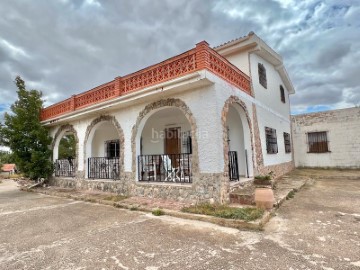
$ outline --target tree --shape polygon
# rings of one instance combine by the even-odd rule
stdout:
[[[53,168],[51,160],[52,152],[49,147],[52,140],[47,130],[40,122],[40,114],[43,104],[42,97],[42,93],[36,90],[27,90],[24,82],[18,75],[14,81],[18,89],[17,92],[18,98],[11,107],[11,114],[5,113],[4,120],[4,124],[0,126],[0,136],[1,144],[7,146],[11,149],[13,157],[18,169],[27,177],[34,179],[38,179],[42,177],[47,178],[52,174]]]
[[[0,150],[0,162],[3,164],[15,163],[15,160],[12,154],[13,153],[11,153],[7,151]]]
[[[65,135],[60,141],[59,146],[59,153],[58,158],[61,159],[68,159],[69,157],[74,158],[75,158],[76,152],[76,143],[75,136],[72,134],[67,134],[69,135]]]

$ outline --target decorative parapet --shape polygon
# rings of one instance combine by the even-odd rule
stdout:
[[[202,41],[195,46],[197,47],[186,52],[168,59],[164,61],[123,77],[118,77],[114,80],[83,93],[75,95],[68,99],[42,109],[41,116],[42,121],[54,118],[61,115],[115,98],[126,94],[132,92],[180,77],[200,70],[207,69],[250,95],[250,78],[226,59],[215,51],[211,49],[206,41]]]
[[[97,87],[89,91],[80,94],[75,96],[75,110],[78,109],[90,106],[97,103],[111,99],[116,97],[115,85],[115,81],[113,81]]]

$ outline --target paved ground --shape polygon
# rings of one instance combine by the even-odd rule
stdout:
[[[337,171],[335,179],[327,172],[325,180],[319,177],[295,195],[294,199],[285,202],[276,215],[267,225],[264,232],[240,231],[200,222],[189,221],[168,217],[155,217],[150,214],[129,211],[106,206],[18,191],[14,182],[4,181],[0,186],[0,269],[174,269],[325,269],[360,269],[360,180],[341,178]],[[313,171],[304,171],[307,175]]]

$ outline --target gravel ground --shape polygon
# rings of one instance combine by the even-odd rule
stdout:
[[[334,172],[335,178],[327,170],[324,179],[317,175],[317,179],[298,192],[293,199],[286,201],[262,232],[241,231],[222,227],[198,221],[184,220],[165,216],[157,217],[147,214],[120,209],[107,206],[19,191],[14,181],[6,180],[0,184],[0,269],[145,269],[149,270],[164,269],[321,269],[360,269],[360,180],[338,176],[340,172]],[[312,173],[304,170],[305,175]]]

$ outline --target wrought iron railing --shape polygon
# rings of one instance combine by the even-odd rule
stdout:
[[[239,176],[238,161],[237,152],[235,151],[230,151],[228,152],[229,166],[229,177],[230,181],[239,181]]]
[[[188,183],[192,183],[191,158],[191,154],[164,154],[160,155],[138,155],[138,177],[139,181],[158,182],[167,182]]]
[[[75,177],[75,168],[76,160],[74,159],[68,158],[70,159],[57,159],[54,164],[54,168],[55,176],[58,177]]]
[[[110,158],[104,157],[90,157],[92,158],[88,158],[88,178],[91,179],[112,179],[116,180],[119,179],[120,175],[120,165],[119,158],[117,157]]]

